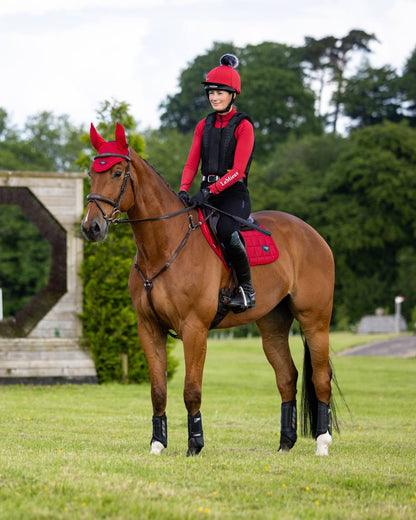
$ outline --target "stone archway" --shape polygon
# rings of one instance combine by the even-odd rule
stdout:
[[[77,173],[23,172],[0,171],[0,204],[11,204],[18,205],[29,220],[36,225],[40,233],[51,245],[51,266],[48,284],[30,300],[16,315],[14,320],[0,322],[0,382],[53,382],[57,381],[96,382],[95,368],[89,353],[80,348],[78,342],[82,332],[81,324],[78,317],[82,310],[82,288],[79,271],[82,260],[83,242],[79,233],[79,225],[83,210],[83,180],[85,175]]]

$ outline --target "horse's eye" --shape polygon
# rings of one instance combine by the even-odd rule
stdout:
[[[120,170],[116,170],[114,173],[114,177],[116,178],[120,178],[122,176],[123,172]]]

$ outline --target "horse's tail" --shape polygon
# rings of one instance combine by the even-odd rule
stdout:
[[[315,433],[317,428],[318,401],[312,379],[312,367],[310,350],[305,337],[302,334],[302,338],[304,345],[304,359],[303,370],[302,393],[301,407],[302,427],[302,434],[305,436],[311,436],[315,437]],[[331,418],[332,428],[339,433],[339,426],[335,404],[335,400],[331,392],[330,402]],[[329,360],[331,374],[331,378],[341,395],[342,395],[336,378],[331,360]]]

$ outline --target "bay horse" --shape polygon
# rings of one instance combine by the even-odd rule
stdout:
[[[167,421],[165,412],[167,401],[167,354],[166,347],[168,332],[172,329],[183,342],[185,364],[184,401],[188,416],[188,456],[198,454],[204,445],[201,412],[202,379],[207,348],[207,335],[217,311],[220,290],[227,284],[228,271],[203,236],[197,211],[192,207],[186,207],[161,176],[127,144],[124,128],[117,122],[114,141],[106,142],[91,124],[90,139],[98,153],[90,170],[91,190],[81,228],[88,241],[99,242],[106,238],[110,224],[123,212],[127,214],[138,250],[129,275],[129,290],[138,318],[138,334],[149,366],[153,412],[152,423],[151,454],[160,455],[167,446]],[[336,419],[331,412],[331,385],[332,371],[329,355],[329,328],[333,303],[334,279],[334,260],[329,246],[313,228],[295,216],[280,211],[261,211],[253,214],[254,219],[270,232],[279,248],[280,256],[276,262],[252,267],[252,279],[256,294],[256,307],[241,313],[228,312],[215,328],[229,328],[255,322],[261,334],[264,352],[274,371],[281,398],[281,430],[279,451],[290,451],[297,439],[297,403],[296,398],[298,373],[291,355],[288,338],[294,318],[299,322],[305,343],[302,393],[303,433],[312,435],[316,440],[316,455],[327,455],[332,440],[331,426],[337,427]]]

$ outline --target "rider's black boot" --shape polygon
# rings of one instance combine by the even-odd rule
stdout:
[[[255,308],[255,292],[252,285],[250,267],[247,255],[246,250],[237,231],[234,231],[231,236],[230,242],[227,248],[227,254],[232,265],[234,267],[239,285],[239,291],[231,300],[228,304],[232,311],[236,313],[246,311],[244,310]]]

